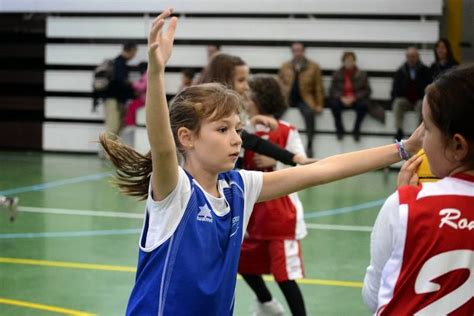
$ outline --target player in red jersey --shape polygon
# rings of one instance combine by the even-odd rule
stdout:
[[[280,303],[273,298],[263,281],[262,274],[272,274],[283,293],[293,315],[305,315],[305,308],[302,294],[295,280],[303,277],[303,265],[301,254],[300,241],[307,233],[303,217],[303,208],[296,192],[279,198],[255,204],[242,247],[239,267],[239,271],[257,296],[253,315],[283,315],[283,308]],[[261,115],[278,119],[283,114],[287,107],[278,81],[272,75],[254,75],[249,82],[251,90],[250,100],[246,105],[247,114],[251,118],[257,115]],[[256,125],[255,135],[265,139],[287,150],[306,157],[305,150],[297,129],[282,120],[278,120],[278,125],[276,129],[272,130],[264,126]],[[274,159],[257,154],[249,150],[245,150],[243,162],[243,168],[249,170],[258,170],[268,172],[284,168],[283,164],[277,163]]]
[[[422,158],[414,157],[408,161],[402,169],[399,179],[399,189],[387,199],[377,218],[371,238],[371,261],[365,277],[363,292],[364,300],[371,310],[378,315],[474,315],[474,129],[472,125],[474,114],[474,63],[448,72],[443,75],[427,88],[422,110],[425,127],[423,146],[432,173],[441,180],[437,182],[423,183],[418,186],[402,185],[418,183],[416,172]]]

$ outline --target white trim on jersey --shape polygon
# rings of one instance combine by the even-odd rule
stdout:
[[[286,269],[288,280],[294,280],[298,279],[303,278],[303,269],[300,254],[300,246],[298,240],[284,240],[284,248],[286,264]]]
[[[399,225],[395,226],[393,232],[395,235],[395,242],[392,249],[392,253],[391,257],[385,265],[382,271],[380,283],[380,289],[378,293],[378,303],[377,310],[388,303],[392,298],[394,289],[400,273],[403,261],[407,229],[408,215],[408,204],[404,204],[399,206]]]

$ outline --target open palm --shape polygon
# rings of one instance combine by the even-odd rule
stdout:
[[[168,9],[163,12],[153,21],[151,30],[149,34],[148,41],[149,69],[151,72],[164,70],[165,66],[171,55],[177,23],[177,18],[175,17],[171,18],[169,24],[168,28],[165,33],[163,30],[166,18],[170,17],[172,10]]]

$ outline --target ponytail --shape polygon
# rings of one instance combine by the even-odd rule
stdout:
[[[126,195],[136,197],[140,200],[145,200],[148,196],[149,183],[152,172],[152,168],[151,151],[144,155],[139,153],[129,146],[124,144],[118,140],[113,140],[107,137],[106,133],[102,133],[99,138],[100,139],[100,143],[108,158],[116,168],[116,176],[112,183],[119,188],[120,192]]]

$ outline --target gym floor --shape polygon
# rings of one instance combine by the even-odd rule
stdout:
[[[21,199],[16,221],[10,222],[7,211],[2,209],[0,215],[0,315],[123,315],[134,280],[139,238],[145,204],[121,195],[109,182],[113,170],[110,165],[93,155],[0,151],[0,195],[17,196]],[[370,315],[361,298],[362,282],[369,259],[370,229],[385,198],[395,190],[397,173],[378,171],[299,192],[304,205],[309,234],[302,242],[306,277],[299,282],[305,299],[308,315]],[[252,292],[240,278],[237,283],[235,315],[249,315],[254,300]],[[268,284],[275,297],[285,304],[284,297],[269,276]]]

